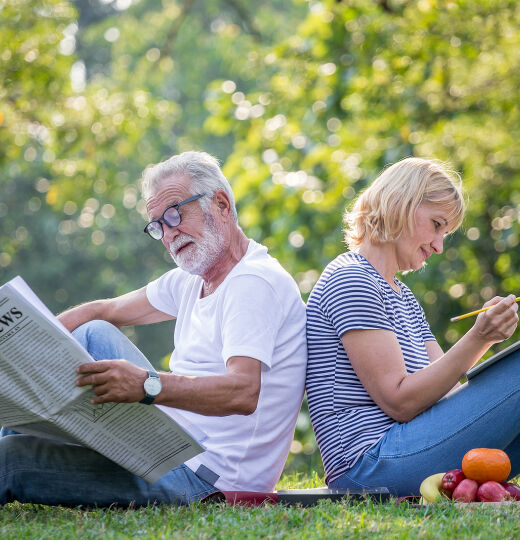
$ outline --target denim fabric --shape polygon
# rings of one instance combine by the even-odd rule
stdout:
[[[500,448],[509,455],[512,465],[511,477],[520,474],[520,352],[515,352],[490,367],[408,423],[394,425],[373,448],[366,452],[358,462],[342,476],[329,484],[331,488],[356,488],[387,487],[395,496],[418,495],[421,481],[432,474],[460,467],[464,454],[471,448]]]
[[[113,504],[139,506],[155,503],[182,505],[198,500],[216,491],[214,486],[200,478],[184,465],[174,468],[154,483],[150,484],[94,451],[80,445],[66,444],[28,435],[15,434],[10,430],[2,430],[0,441],[0,504],[14,501],[73,506],[79,505],[94,506],[108,506]],[[151,367],[145,357],[117,328],[103,321],[92,321],[74,330],[73,335],[88,351],[95,360],[124,358],[142,367]]]

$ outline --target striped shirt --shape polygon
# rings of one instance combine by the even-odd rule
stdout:
[[[378,329],[389,330],[395,333],[402,351],[407,372],[412,373],[428,365],[429,361],[424,342],[435,339],[431,332],[422,309],[408,287],[395,278],[401,293],[397,293],[362,255],[348,252],[339,256],[327,266],[314,288],[308,301],[307,314],[308,363],[306,381],[306,388],[311,420],[320,450],[328,482],[341,476],[352,467],[365,452],[374,446],[396,422],[382,411],[367,393],[351,365],[340,338],[345,332],[355,329]]]

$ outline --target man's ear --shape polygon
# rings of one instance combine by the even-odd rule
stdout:
[[[231,204],[228,196],[225,191],[221,190],[217,190],[213,198],[216,205],[219,213],[223,217],[229,217],[231,214]]]

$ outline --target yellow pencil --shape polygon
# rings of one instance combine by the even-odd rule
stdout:
[[[489,306],[484,308],[474,311],[458,316],[454,317],[450,319],[451,322],[455,322],[478,314],[488,310],[489,309],[495,306]],[[520,297],[515,298],[515,302],[519,302],[520,301]]]

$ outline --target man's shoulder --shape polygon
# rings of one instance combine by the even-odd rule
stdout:
[[[278,260],[270,255],[266,247],[250,239],[250,245],[246,254],[233,269],[230,273],[230,278],[234,278],[240,276],[252,276],[252,279],[260,278],[268,282],[273,286],[286,285],[290,284],[296,286],[295,282],[291,275],[287,272]]]
[[[298,286],[293,278],[283,267],[277,259],[269,255],[266,247],[251,240],[251,243],[247,253],[233,269],[227,277],[221,289],[220,299],[233,302],[238,296],[242,301],[249,301],[253,304],[265,305],[265,301],[270,301],[272,305],[277,307],[285,313],[298,313],[305,309]],[[261,301],[259,297],[265,297]]]
[[[177,267],[167,271],[157,278],[149,283],[148,287],[153,284],[159,284],[164,287],[183,286],[188,283],[194,282],[200,282],[200,277],[194,274],[189,273],[179,267]]]

